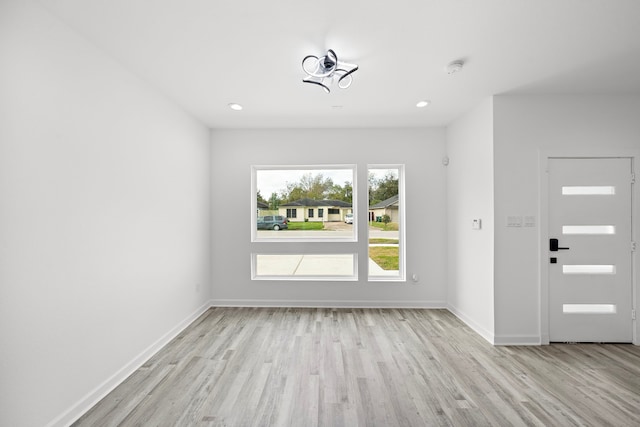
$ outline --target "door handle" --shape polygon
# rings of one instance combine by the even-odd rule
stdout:
[[[559,244],[558,239],[552,238],[550,240],[549,249],[551,252],[555,252],[559,250],[568,250],[571,248],[567,247],[559,247]]]

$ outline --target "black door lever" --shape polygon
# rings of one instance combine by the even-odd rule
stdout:
[[[571,249],[568,247],[561,247],[557,246],[559,245],[558,239],[552,238],[550,240],[549,250],[552,252],[555,252],[559,250],[566,250]]]

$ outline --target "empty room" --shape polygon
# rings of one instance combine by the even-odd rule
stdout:
[[[638,261],[640,194],[636,180],[640,154],[640,2],[633,0],[579,0],[533,1],[490,0],[359,2],[151,0],[0,0],[0,426],[445,426],[640,426],[640,351]]]

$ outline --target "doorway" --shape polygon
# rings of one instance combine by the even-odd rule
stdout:
[[[631,158],[548,158],[548,231],[549,317],[549,341],[554,342],[631,342],[633,335],[632,310],[633,306],[632,213],[633,164]]]

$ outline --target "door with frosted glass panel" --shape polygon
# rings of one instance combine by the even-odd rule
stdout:
[[[632,162],[630,158],[551,158],[548,163],[549,179],[549,312],[550,342],[632,342],[632,334]]]

